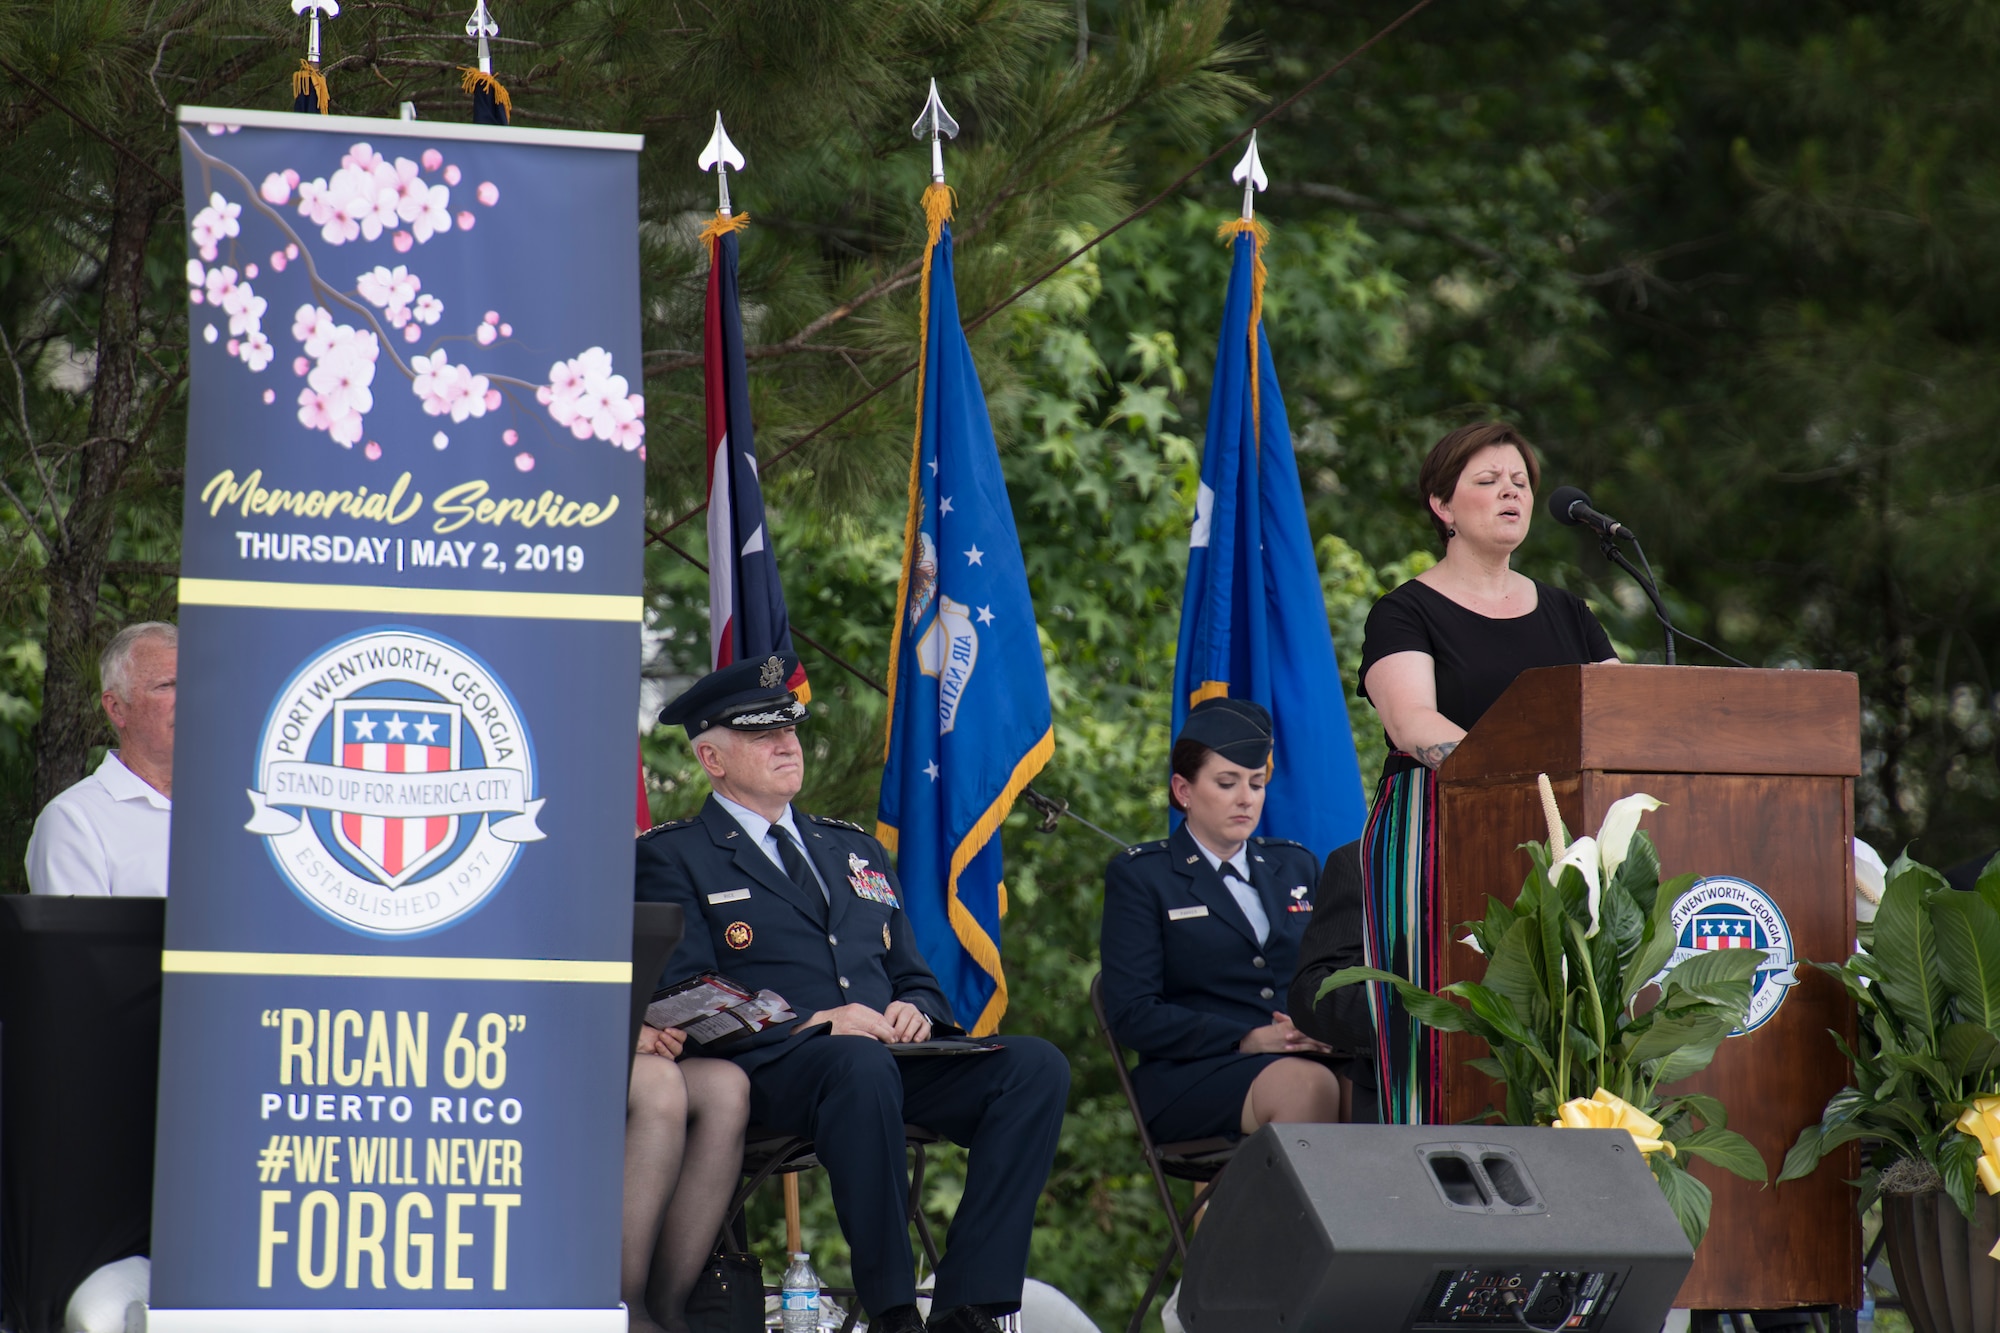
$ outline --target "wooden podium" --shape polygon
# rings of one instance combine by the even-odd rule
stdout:
[[[1858,683],[1848,673],[1591,664],[1524,672],[1439,770],[1441,982],[1476,979],[1483,969],[1479,956],[1457,940],[1464,922],[1483,916],[1488,895],[1512,902],[1530,866],[1518,845],[1547,836],[1535,776],[1547,773],[1571,834],[1595,833],[1608,806],[1621,796],[1644,791],[1667,804],[1643,821],[1659,851],[1663,875],[1733,876],[1765,890],[1786,919],[1795,961],[1837,962],[1848,956],[1854,936],[1852,873],[1853,783],[1860,770]],[[1860,1230],[1850,1186],[1859,1164],[1853,1148],[1833,1154],[1806,1180],[1765,1188],[1702,1164],[1693,1169],[1715,1194],[1713,1221],[1675,1305],[1698,1309],[1747,1310],[1860,1303]],[[1800,1128],[1815,1121],[1848,1073],[1828,1030],[1854,1040],[1855,1014],[1836,982],[1802,966],[1798,983],[1757,1030],[1725,1040],[1709,1070],[1676,1086],[1721,1097],[1734,1127],[1756,1144],[1774,1176]],[[1488,1080],[1462,1063],[1484,1049],[1473,1037],[1452,1036],[1445,1057],[1445,1099],[1450,1118],[1460,1121],[1501,1100]]]

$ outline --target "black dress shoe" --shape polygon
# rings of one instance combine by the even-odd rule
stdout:
[[[871,1333],[925,1333],[925,1323],[917,1306],[910,1304],[891,1308],[870,1321]]]
[[[962,1306],[940,1313],[934,1312],[927,1326],[928,1333],[1001,1333],[1000,1324],[977,1306]]]

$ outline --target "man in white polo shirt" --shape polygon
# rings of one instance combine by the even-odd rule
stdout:
[[[39,814],[25,855],[30,891],[38,894],[112,896],[165,896],[167,887],[177,660],[177,628],[164,622],[146,622],[128,626],[113,639],[100,658],[101,702],[120,741],[91,775],[57,795]]]

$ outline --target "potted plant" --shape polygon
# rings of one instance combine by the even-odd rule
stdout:
[[[1807,1176],[1833,1149],[1862,1138],[1879,1142],[1859,1182],[1862,1211],[1880,1199],[1891,1267],[1903,1305],[1919,1333],[1986,1333],[2000,1327],[2000,1263],[1987,1256],[2000,1238],[2000,1210],[1991,1196],[2000,1185],[2000,978],[2000,862],[1988,868],[1971,894],[1953,890],[1936,871],[1902,857],[1889,870],[1867,947],[1839,965],[1814,964],[1841,981],[1858,1009],[1857,1041],[1852,1048],[1835,1038],[1850,1067],[1851,1082],[1830,1099],[1820,1122],[1803,1130],[1784,1161],[1779,1182]]]
[[[1568,842],[1545,777],[1541,779],[1551,841],[1526,844],[1533,866],[1512,905],[1489,898],[1486,919],[1470,923],[1464,942],[1485,956],[1481,981],[1452,983],[1433,995],[1381,970],[1349,967],[1328,978],[1320,993],[1366,980],[1393,986],[1413,1019],[1443,1031],[1471,1033],[1485,1040],[1490,1054],[1470,1063],[1505,1086],[1504,1123],[1626,1129],[1632,1133],[1691,1243],[1698,1245],[1709,1224],[1710,1188],[1686,1170],[1686,1158],[1698,1158],[1761,1183],[1768,1169],[1750,1141],[1727,1128],[1723,1104],[1704,1094],[1666,1095],[1661,1089],[1708,1066],[1722,1040],[1743,1021],[1762,951],[1735,949],[1694,953],[1675,963],[1674,903],[1695,883],[1692,875],[1660,883],[1658,855],[1638,822],[1661,803],[1640,794],[1613,803],[1598,833]]]

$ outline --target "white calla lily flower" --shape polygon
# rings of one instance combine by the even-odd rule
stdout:
[[[1663,803],[1643,792],[1624,797],[1612,803],[1606,813],[1597,837],[1601,867],[1607,882],[1615,876],[1627,855],[1630,843],[1644,814],[1660,809]]]
[[[1598,931],[1601,891],[1599,848],[1597,840],[1587,835],[1575,840],[1565,852],[1550,868],[1549,877],[1551,884],[1558,882],[1565,867],[1575,867],[1582,876],[1587,886],[1587,902],[1590,925],[1585,938],[1593,938]]]

